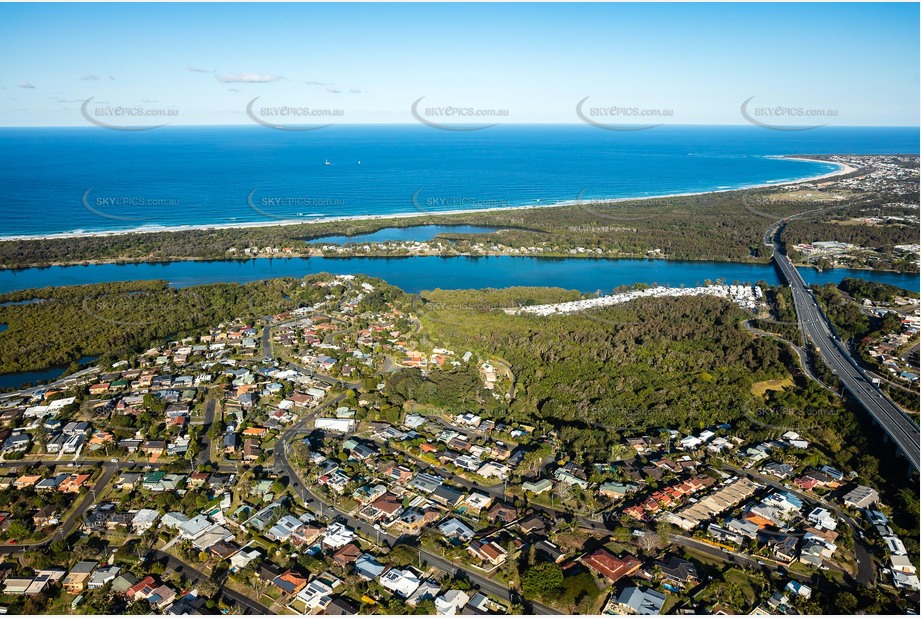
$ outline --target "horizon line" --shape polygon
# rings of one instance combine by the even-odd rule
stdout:
[[[917,125],[889,125],[881,124],[827,125],[815,127],[807,125],[786,124],[777,127],[806,127],[810,130],[844,128],[900,128],[921,130],[921,122]],[[379,127],[396,126],[430,128],[421,123],[409,121],[407,122],[361,122],[335,123],[323,128],[340,127]],[[674,127],[738,127],[767,128],[743,122],[744,123],[663,123],[650,129]],[[583,126],[591,128],[588,124],[580,122],[500,122],[484,128],[493,128],[501,126]],[[57,128],[86,128],[97,129],[101,127],[86,123],[76,124],[18,125],[0,125],[0,129]],[[224,123],[206,124],[177,124],[169,123],[156,128],[167,128],[242,127],[265,128],[253,123],[245,123],[231,124]],[[644,126],[644,123],[617,123],[611,126]],[[449,126],[463,127],[468,126],[479,126],[474,123],[457,123]],[[127,128],[143,125],[123,125]],[[293,127],[311,125],[303,124],[299,125],[289,125]]]

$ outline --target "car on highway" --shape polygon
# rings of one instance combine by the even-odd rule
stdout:
[[[113,458],[109,461],[112,463],[119,463],[119,459],[117,458]]]

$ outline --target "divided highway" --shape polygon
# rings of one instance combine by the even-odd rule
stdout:
[[[914,469],[918,472],[921,455],[921,433],[917,424],[910,418],[875,385],[864,371],[857,365],[828,322],[799,272],[781,250],[776,238],[776,232],[783,224],[776,224],[765,237],[766,242],[770,241],[774,249],[774,260],[791,289],[800,330],[804,337],[816,346],[822,359],[836,374],[850,394],[865,408],[895,443],[900,451],[907,457]]]

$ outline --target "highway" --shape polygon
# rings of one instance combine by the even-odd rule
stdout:
[[[770,240],[774,249],[774,260],[790,287],[800,330],[806,341],[811,341],[816,347],[824,362],[829,366],[852,396],[871,415],[908,459],[914,469],[918,472],[921,455],[921,435],[918,425],[911,419],[877,387],[853,359],[830,325],[798,270],[792,264],[787,256],[782,252],[775,233],[783,226],[781,222],[770,229],[775,231],[764,238]]]

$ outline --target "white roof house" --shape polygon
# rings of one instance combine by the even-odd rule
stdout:
[[[106,568],[99,568],[94,571],[90,579],[87,583],[87,587],[90,589],[100,588],[110,581],[114,580],[121,570],[120,567],[112,565]]]
[[[407,598],[412,595],[421,583],[418,577],[411,571],[407,569],[403,570],[395,568],[391,568],[382,575],[379,580],[380,584],[385,588],[404,598]]]
[[[420,585],[416,590],[406,601],[407,605],[415,606],[420,602],[429,599],[435,599],[442,587],[432,579],[422,580]]]
[[[341,433],[347,433],[353,431],[357,424],[357,422],[353,419],[325,418],[317,418],[314,424],[315,428],[319,430]]]
[[[890,563],[893,573],[898,572],[911,575],[916,575],[917,571],[916,567],[911,562],[907,555],[892,555],[890,558]]]
[[[180,532],[183,538],[194,539],[206,531],[213,524],[208,518],[200,514],[178,526]]]
[[[827,509],[821,507],[817,507],[807,515],[808,521],[816,526],[817,528],[829,530],[835,530],[836,526],[836,521],[832,515]]]
[[[481,510],[488,507],[493,501],[491,496],[473,491],[464,499],[462,504],[466,505],[475,510]]]
[[[404,425],[412,429],[416,429],[427,422],[427,419],[423,416],[416,414],[408,414],[404,421]]]
[[[893,583],[898,588],[907,589],[917,591],[921,588],[921,583],[916,575],[899,572],[893,572]]]
[[[251,562],[261,557],[261,553],[255,549],[248,550],[242,550],[231,556],[230,561],[232,566],[232,570],[236,570],[244,568]]]
[[[902,541],[897,536],[886,536],[882,538],[886,544],[890,554],[901,556],[907,555],[906,549]]]
[[[317,579],[314,579],[297,594],[297,599],[303,602],[309,609],[317,609],[326,608],[331,601],[332,587]]]
[[[466,592],[452,589],[447,591],[443,594],[435,599],[435,604],[436,612],[440,615],[458,615],[465,605],[469,602],[470,598]]]
[[[152,527],[154,523],[159,517],[159,511],[152,509],[140,509],[135,515],[132,521],[132,526],[136,531],[140,532],[148,530]]]
[[[173,528],[177,528],[181,525],[189,521],[188,517],[182,513],[176,512],[169,512],[162,517],[161,522],[161,527]]]
[[[338,549],[351,542],[355,537],[355,533],[344,525],[337,521],[326,528],[322,544],[326,547],[332,549]]]
[[[303,523],[297,518],[291,515],[286,515],[277,521],[265,535],[279,541],[284,541],[302,527]]]
[[[474,531],[465,524],[456,518],[452,518],[439,525],[438,528],[445,537],[456,537],[465,540],[472,538],[474,535]]]

